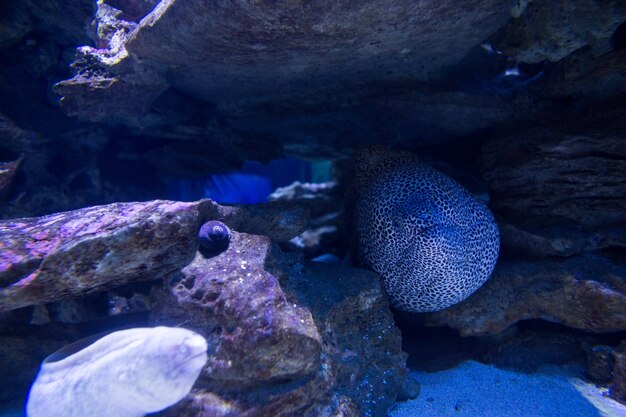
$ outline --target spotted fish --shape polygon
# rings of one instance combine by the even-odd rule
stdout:
[[[361,255],[364,262],[381,275],[386,290],[394,306],[402,310],[413,312],[437,311],[462,301],[484,284],[494,269],[499,253],[499,232],[493,216],[486,206],[471,195],[456,181],[422,162],[411,153],[389,151],[379,147],[370,147],[359,150],[356,156],[356,224]]]

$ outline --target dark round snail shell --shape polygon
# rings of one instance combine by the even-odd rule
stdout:
[[[230,240],[231,233],[228,227],[223,223],[219,221],[208,221],[202,225],[198,233],[199,244],[201,248],[211,252],[216,252],[221,251],[227,248]]]

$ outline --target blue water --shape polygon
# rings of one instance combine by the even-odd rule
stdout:
[[[294,158],[285,158],[272,161],[266,165],[255,161],[246,161],[240,170],[232,172],[215,174],[208,177],[191,179],[187,178],[172,178],[167,184],[168,199],[183,201],[193,201],[203,198],[210,198],[220,203],[229,204],[253,204],[266,201],[267,197],[277,188],[291,184],[295,181],[306,182],[319,182],[329,180],[331,176],[329,164],[312,162]]]
[[[0,417],[20,417],[24,416],[22,409],[13,409],[11,410],[7,410],[0,413]]]

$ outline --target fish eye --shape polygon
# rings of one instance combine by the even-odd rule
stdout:
[[[188,355],[190,352],[190,348],[184,343],[183,343],[178,346],[178,353],[183,356]]]

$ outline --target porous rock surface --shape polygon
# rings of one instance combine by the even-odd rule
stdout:
[[[301,263],[300,255],[283,253],[276,244],[297,235],[307,223],[306,212],[295,207],[289,209],[279,202],[256,206],[238,207],[220,206],[210,200],[188,203],[157,200],[143,203],[122,203],[94,207],[36,218],[11,220],[2,222],[2,310],[10,310],[29,305],[61,300],[67,305],[85,295],[112,289],[134,281],[162,279],[165,285],[154,285],[149,303],[152,325],[167,324],[193,329],[202,334],[208,342],[208,362],[192,394],[162,415],[194,416],[201,412],[219,416],[321,416],[384,416],[400,394],[405,397],[417,395],[417,385],[407,380],[406,354],[402,352],[400,334],[395,325],[377,275],[369,271],[330,265]],[[207,254],[197,246],[197,231],[205,220],[219,220],[228,225],[232,232],[228,247],[219,254]],[[2,337],[8,344],[6,354],[34,367],[49,349],[24,351],[22,344],[10,333]],[[77,325],[61,324],[58,316],[51,313],[41,331],[59,325],[64,336]],[[15,401],[26,389],[27,380],[20,379],[20,384],[7,392],[7,399]],[[90,322],[95,326],[104,319],[90,313],[78,318],[84,328]],[[274,242],[267,236],[247,233],[252,230],[276,237]],[[31,327],[29,331],[36,339],[39,331]],[[50,313],[56,304],[47,304]],[[15,325],[0,329],[20,329]],[[29,314],[22,308],[19,315]]]
[[[264,233],[279,240],[288,240],[300,232],[307,222],[307,211],[297,208],[273,209],[267,205],[245,208],[220,206],[209,200],[190,203],[157,200],[144,203],[119,203],[82,209],[35,218],[14,219],[0,222],[0,312],[35,304],[40,304],[108,289],[130,282],[165,278],[184,267],[194,256],[198,247],[197,232],[203,220],[216,219],[243,230]]]
[[[202,329],[208,335],[212,353],[207,368],[207,375],[218,383],[240,387],[251,381],[256,384],[304,376],[315,372],[319,366],[320,338],[309,311],[288,302],[277,278],[263,269],[271,247],[269,238],[233,232],[228,249],[219,255],[207,258],[199,251],[192,262],[181,270],[180,278],[174,278],[173,298],[160,304],[154,314],[158,317],[163,315],[169,319],[179,321],[189,327]]]
[[[412,390],[406,381],[405,354],[401,351],[399,335],[376,275],[366,271],[334,266],[298,263],[296,257],[285,255],[265,237],[234,232],[228,250],[216,256],[205,258],[201,253],[170,282],[168,291],[156,291],[153,319],[156,323],[180,323],[203,334],[209,342],[209,361],[194,390],[189,397],[162,415],[193,416],[203,413],[216,416],[268,416],[283,415],[384,416],[399,393]]]
[[[626,266],[596,255],[586,255],[557,261],[555,260],[538,262],[520,261],[510,261],[499,263],[492,278],[480,289],[465,301],[440,312],[430,313],[424,318],[429,325],[447,325],[456,329],[464,336],[495,334],[501,332],[518,321],[530,319],[541,319],[563,324],[570,327],[599,333],[623,331],[626,327]]]

